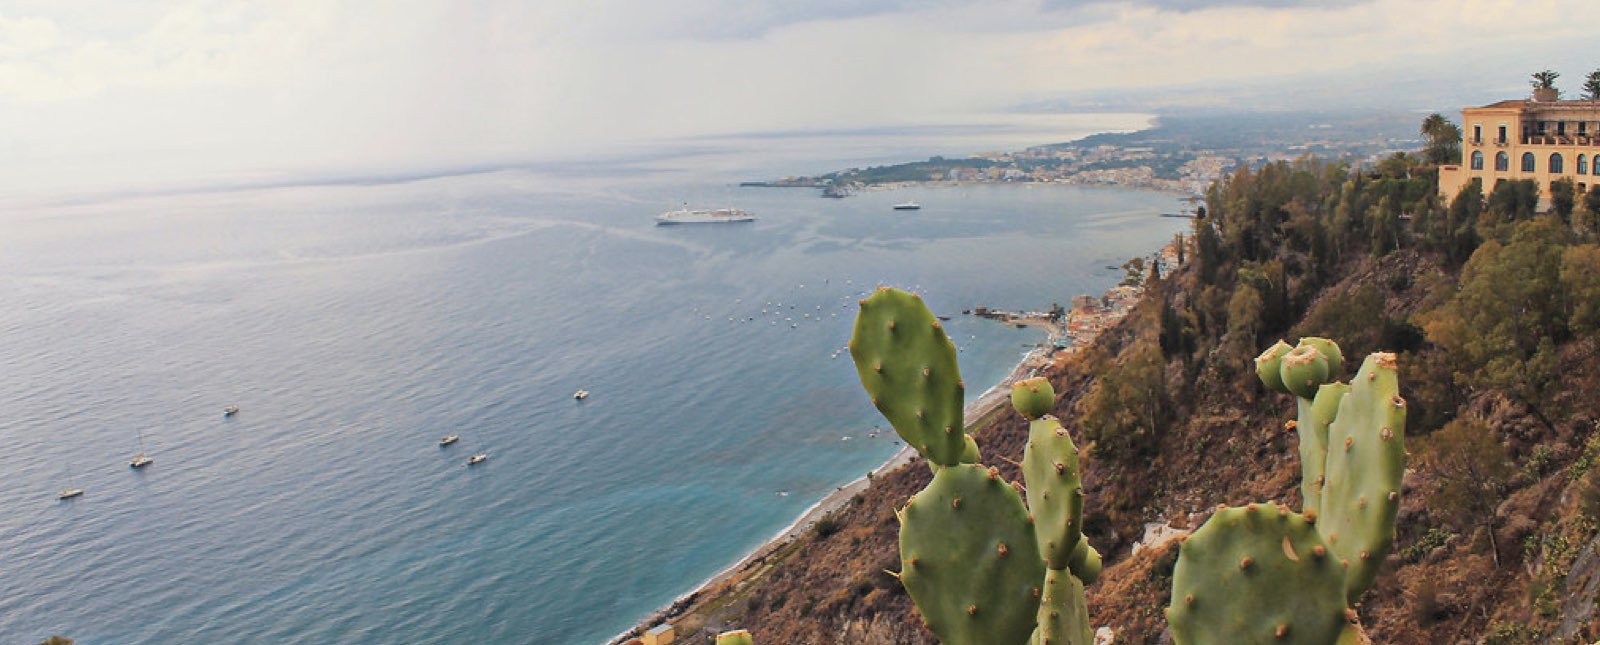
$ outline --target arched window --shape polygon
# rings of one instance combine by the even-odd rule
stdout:
[[[1526,152],[1522,155],[1521,162],[1521,168],[1522,172],[1535,172],[1536,168],[1536,164],[1535,155],[1530,152]]]
[[[1484,165],[1484,157],[1481,151],[1474,150],[1471,155],[1471,164],[1470,168],[1473,170],[1482,170]],[[1580,164],[1580,170],[1582,167]],[[1581,169],[1580,172],[1584,172]]]
[[[1587,174],[1589,172],[1588,167],[1588,159],[1586,155],[1578,154],[1576,162],[1576,174],[1581,175]]]
[[[1552,153],[1549,158],[1549,162],[1548,169],[1551,174],[1559,174],[1564,172],[1564,160],[1561,154],[1557,153]]]
[[[1495,170],[1497,171],[1504,172],[1509,170],[1509,158],[1506,152],[1498,152],[1495,159]]]

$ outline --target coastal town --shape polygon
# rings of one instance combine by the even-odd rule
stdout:
[[[849,169],[813,176],[793,176],[767,181],[744,182],[749,187],[803,187],[821,189],[823,197],[846,197],[861,190],[888,189],[911,184],[948,185],[970,183],[1045,183],[1075,185],[1110,185],[1200,196],[1214,180],[1241,166],[1296,159],[1308,155],[1360,165],[1375,165],[1380,159],[1419,147],[1413,116],[1407,114],[1379,117],[1307,113],[1267,116],[1159,117],[1154,127],[1136,132],[1101,134],[1066,143],[1033,146],[1019,151],[983,153],[965,157],[935,156],[923,161]]]

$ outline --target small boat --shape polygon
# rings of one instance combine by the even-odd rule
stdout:
[[[920,210],[920,205],[913,201],[904,202],[893,205],[893,210]]]
[[[476,465],[485,461],[489,458],[487,454],[477,454],[470,457],[467,463],[468,466]]]
[[[79,488],[67,488],[58,493],[58,499],[65,500],[81,496],[84,494],[84,490]]]
[[[442,447],[451,445],[459,441],[460,436],[453,434],[444,437],[439,440],[438,444]]]
[[[229,405],[224,408],[223,413],[223,417],[230,417],[238,414],[240,410],[238,406],[234,405]]]
[[[589,391],[581,389],[575,392],[573,398],[577,400],[585,400],[589,395]]]
[[[139,432],[139,439],[140,449],[129,462],[131,468],[139,469],[153,463],[153,459],[146,455],[142,437],[142,431]]]

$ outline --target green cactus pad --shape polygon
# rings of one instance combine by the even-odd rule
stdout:
[[[964,439],[965,447],[960,460],[961,463],[970,464],[976,464],[981,462],[981,453],[979,447],[974,438],[970,435],[966,435]]]
[[[1011,401],[1015,410],[1024,417],[1031,420],[1040,418],[1054,410],[1055,393],[1049,381],[1041,376],[1023,380],[1013,385],[1011,393]]]
[[[1297,397],[1298,416],[1296,426],[1299,439],[1299,452],[1301,457],[1303,510],[1316,510],[1319,514],[1324,488],[1329,426],[1336,417],[1340,402],[1351,386],[1341,383],[1328,383],[1320,387],[1313,401]]]
[[[1043,593],[1037,619],[1037,630],[1034,642],[1040,645],[1093,645],[1094,640],[1086,606],[1083,584],[1065,570],[1049,569],[1046,574]]]
[[[1034,628],[1045,570],[1021,495],[994,470],[966,464],[940,468],[927,487],[915,495],[899,513],[901,525],[899,543],[902,562],[901,581],[933,633],[946,645],[1020,645],[1027,640]]]
[[[1396,359],[1392,353],[1376,353],[1367,357],[1351,382],[1349,393],[1343,398],[1336,417],[1329,429],[1326,481],[1317,527],[1339,558],[1348,561],[1347,594],[1352,605],[1371,586],[1382,563],[1392,547],[1402,479],[1406,462],[1404,435],[1406,416],[1405,401],[1399,396]]]
[[[735,631],[723,632],[716,637],[715,645],[753,645],[753,638],[747,630],[733,630]]]
[[[861,302],[849,348],[861,381],[876,406],[903,439],[933,464],[944,466],[957,464],[966,448],[963,427],[963,384],[958,368],[955,348],[934,316],[917,295],[894,289],[882,288]]]
[[[1341,372],[1344,362],[1343,354],[1337,343],[1329,339],[1317,337],[1302,337],[1298,343],[1302,345],[1309,345],[1316,349],[1323,357],[1327,364],[1330,379],[1336,378]]]
[[[1071,437],[1056,419],[1047,417],[1031,421],[1022,463],[1022,469],[1026,490],[1027,506],[1034,520],[1034,528],[1046,566],[1053,569],[1065,568],[1081,537],[1083,497],[1078,454]]]
[[[1299,397],[1309,399],[1314,398],[1318,387],[1327,382],[1329,373],[1327,361],[1315,347],[1305,344],[1301,344],[1282,357],[1280,367],[1280,372],[1283,383],[1289,391]]]
[[[1282,357],[1289,352],[1292,348],[1280,339],[1260,354],[1255,360],[1256,371],[1264,386],[1273,391],[1286,394],[1289,390],[1284,385],[1280,370]]]
[[[1273,503],[1221,509],[1183,543],[1173,576],[1172,599],[1166,617],[1177,645],[1239,644],[1284,645],[1329,645],[1335,642],[1345,625],[1344,571],[1314,526],[1305,517]]]
[[[1102,559],[1097,550],[1085,540],[1080,540],[1068,561],[1068,570],[1085,585],[1093,584],[1102,570]]]

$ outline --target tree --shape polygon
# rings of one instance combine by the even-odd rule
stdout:
[[[1600,70],[1595,70],[1587,76],[1582,86],[1583,92],[1583,99],[1590,101],[1600,101]]]
[[[1422,464],[1435,473],[1438,487],[1429,500],[1429,506],[1441,511],[1440,519],[1465,532],[1481,527],[1486,528],[1495,564],[1499,567],[1499,555],[1493,532],[1495,513],[1514,471],[1504,446],[1491,430],[1480,423],[1458,419],[1446,424],[1440,431],[1428,436],[1420,455]]]
[[[1560,279],[1569,306],[1568,319],[1569,330],[1575,335],[1592,335],[1600,331],[1600,245],[1586,244],[1569,247],[1564,251],[1561,262]]]
[[[1576,188],[1574,180],[1570,178],[1562,178],[1552,182],[1550,188],[1551,213],[1559,218],[1564,223],[1570,225],[1575,202],[1575,194]]]
[[[1592,239],[1600,234],[1600,185],[1596,185],[1589,188],[1583,199],[1583,208],[1577,222],[1579,233],[1587,238]]]
[[[1445,164],[1460,163],[1462,156],[1461,142],[1463,135],[1460,128],[1438,113],[1433,113],[1422,121],[1420,132],[1427,141],[1423,155],[1430,164]]]
[[[1554,84],[1555,80],[1559,78],[1560,74],[1549,69],[1545,69],[1535,73],[1531,77],[1530,84],[1534,90],[1551,90],[1555,89]]]

